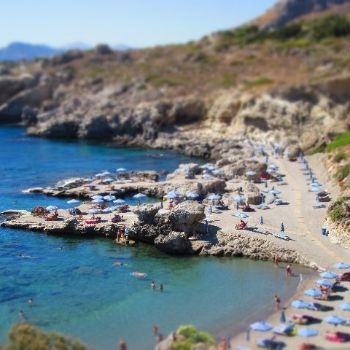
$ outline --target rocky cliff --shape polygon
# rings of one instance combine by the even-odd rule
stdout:
[[[263,15],[252,22],[266,28],[276,28],[281,27],[295,20],[307,15],[318,14],[318,15],[326,11],[333,11],[338,12],[340,6],[344,14],[344,9],[349,10],[350,8],[345,6],[341,7],[341,5],[346,5],[350,4],[350,0],[280,0],[277,4],[270,9]]]
[[[192,155],[217,158],[228,150],[237,148],[246,137],[275,141],[285,144],[294,144],[304,149],[316,146],[337,134],[349,130],[350,62],[347,57],[350,47],[349,32],[337,32],[337,22],[333,31],[324,33],[324,43],[317,38],[309,39],[312,31],[302,32],[284,39],[279,31],[274,35],[250,29],[222,32],[185,45],[176,45],[126,52],[113,51],[106,44],[88,52],[73,50],[52,58],[24,64],[2,65],[0,69],[0,122],[21,122],[26,126],[30,135],[54,138],[90,139],[122,145],[137,145],[150,147],[169,148]],[[340,25],[344,25],[344,19],[339,18]]]

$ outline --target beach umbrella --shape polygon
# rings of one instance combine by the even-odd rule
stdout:
[[[186,194],[187,199],[188,198],[191,199],[195,199],[199,197],[199,194],[197,192],[193,191],[189,192]]]
[[[80,201],[76,199],[70,199],[72,200],[68,200],[67,203],[70,204],[76,204],[80,203]]]
[[[104,172],[100,173],[102,176],[106,176],[111,175],[111,172],[107,171],[102,171]]]
[[[171,191],[167,193],[164,197],[170,199],[174,199],[179,197],[182,195],[179,192],[175,191]]]
[[[310,337],[317,336],[319,333],[319,331],[315,329],[311,328],[300,328],[299,330],[298,328],[297,335],[299,336],[306,337]]]
[[[344,324],[346,321],[346,320],[340,317],[336,316],[332,315],[334,316],[329,316],[325,318],[324,319],[325,322],[329,324],[336,325]]]
[[[107,179],[103,179],[102,182],[103,183],[110,183],[114,181],[114,179],[112,178],[105,178]]]
[[[90,198],[94,200],[95,199],[103,199],[103,196],[101,195],[94,195]]]
[[[122,167],[117,169],[116,168],[116,172],[121,173],[122,172],[126,172],[127,170],[128,169]]]
[[[340,269],[348,269],[350,268],[350,264],[348,264],[341,262],[342,263],[338,263],[334,265],[335,268]]]
[[[237,212],[233,215],[236,217],[243,219],[249,218],[249,215],[245,213],[239,212]]]
[[[217,194],[212,194],[208,196],[207,199],[215,201],[216,200],[220,200],[221,198],[221,196]]]
[[[125,203],[125,200],[121,199],[117,199],[112,202],[117,205],[121,205]]]
[[[327,287],[331,287],[333,286],[333,282],[330,281],[325,279],[319,279],[321,280],[317,280],[316,283],[321,286]]]
[[[214,177],[208,174],[203,174],[202,178],[206,180],[212,180],[213,178]]]
[[[305,302],[302,300],[294,300],[291,304],[292,307],[299,309],[308,308],[310,305],[310,303]]]
[[[94,199],[93,198],[92,203],[99,204],[104,202],[104,200],[102,199],[97,198],[99,199]]]
[[[133,197],[133,198],[138,199],[144,198],[147,197],[146,195],[142,193],[137,193],[139,194],[135,194]]]
[[[269,331],[273,329],[273,326],[270,324],[264,321],[260,322],[257,322],[250,325],[250,329],[256,331],[265,332]]]
[[[100,213],[100,210],[95,208],[91,208],[93,209],[89,209],[88,212],[90,214],[95,214]]]
[[[270,192],[271,194],[276,195],[280,194],[282,192],[275,189],[272,189]]]
[[[333,279],[338,277],[338,274],[337,274],[333,272],[328,271],[320,273],[320,277],[327,279]]]
[[[234,201],[238,203],[244,202],[246,201],[246,197],[242,195],[238,195],[234,197]]]
[[[340,309],[344,311],[350,311],[350,303],[348,302],[349,303],[344,303],[340,305],[339,306]]]
[[[254,171],[247,171],[246,174],[246,176],[251,177],[256,175],[256,172]]]
[[[316,289],[309,289],[305,291],[304,294],[304,295],[312,297],[320,297],[322,295],[321,291],[320,291]]]
[[[58,210],[58,207],[57,206],[49,205],[51,206],[47,206],[46,209],[47,210],[49,211]]]
[[[111,208],[106,208],[101,211],[104,213],[111,213],[112,212]]]
[[[114,211],[120,208],[117,207],[119,206],[112,206],[107,209],[110,209],[112,211]]]
[[[117,198],[113,195],[107,195],[103,197],[104,200],[110,202],[115,200]]]

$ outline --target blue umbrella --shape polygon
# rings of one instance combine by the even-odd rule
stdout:
[[[112,211],[112,209],[110,208],[106,208],[101,211],[104,213],[111,213]]]
[[[114,181],[114,179],[112,178],[105,178],[107,179],[103,179],[102,182],[103,183],[110,183]]]
[[[212,194],[207,197],[209,200],[220,200],[221,198],[221,196],[216,194]]]
[[[333,282],[329,281],[330,280],[321,279],[319,280],[318,280],[315,282],[319,285],[326,287],[331,287],[333,286]]]
[[[117,205],[121,205],[125,203],[125,200],[121,199],[117,199],[112,202]]]
[[[336,273],[328,271],[320,273],[320,277],[328,279],[333,279],[338,277],[338,275]]]
[[[199,197],[199,194],[197,192],[193,191],[189,192],[186,194],[186,197],[191,199],[195,199]]]
[[[281,192],[275,189],[274,189],[269,192],[272,194],[277,195],[281,193]]]
[[[344,311],[350,311],[350,303],[348,302],[349,303],[344,303],[340,305],[339,306],[340,309]]]
[[[49,211],[56,210],[59,208],[57,206],[49,205],[51,206],[47,206],[46,209],[47,210]]]
[[[304,294],[304,295],[312,297],[318,297],[322,296],[322,295],[321,291],[320,291],[316,289],[309,289],[305,291]]]
[[[343,324],[347,321],[346,320],[340,317],[336,316],[329,316],[325,318],[324,317],[324,321],[328,323],[334,325],[338,325]]]
[[[180,197],[180,193],[176,191],[171,191],[167,193],[164,197],[170,199],[174,199]]]
[[[238,195],[234,197],[234,201],[238,203],[240,203],[246,201],[246,197],[242,195]]]
[[[269,331],[273,329],[273,326],[270,324],[264,321],[260,322],[257,322],[250,325],[250,329],[254,330],[255,331],[265,332]]]
[[[98,209],[92,208],[94,209],[89,209],[88,212],[90,214],[95,214],[100,213],[100,210]]]
[[[101,195],[94,195],[90,198],[95,199],[103,199],[103,196]]]
[[[249,216],[248,214],[240,212],[237,212],[233,215],[235,216],[242,219],[248,218]]]
[[[92,203],[99,204],[105,202],[103,201],[105,200],[101,199],[96,198],[98,199],[94,199],[93,198]]]
[[[76,204],[80,203],[80,201],[76,199],[70,199],[72,200],[68,200],[67,203],[70,204]]]
[[[114,200],[117,198],[113,195],[107,195],[102,198],[106,201],[110,201],[109,202]]]
[[[299,336],[306,337],[310,337],[317,336],[319,333],[319,331],[315,329],[309,328],[301,328],[297,331],[297,335]]]
[[[335,268],[340,269],[349,269],[350,267],[350,265],[342,262],[340,263],[338,263],[334,265]]]
[[[302,300],[294,300],[291,304],[292,307],[299,309],[305,309],[309,307],[310,307],[310,303],[305,302]]]
[[[136,194],[133,196],[133,198],[138,199],[148,197],[144,194],[140,193]]]

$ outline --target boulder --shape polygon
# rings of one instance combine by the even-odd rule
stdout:
[[[186,201],[177,205],[172,211],[166,212],[157,213],[156,218],[156,223],[169,223],[173,230],[182,232],[193,233],[196,227],[205,217],[204,206],[194,201]]]
[[[159,210],[159,205],[150,204],[146,204],[137,208],[134,212],[138,217],[140,223],[145,224],[150,224],[148,225],[154,224],[155,220],[155,216]]]
[[[130,239],[150,244],[153,244],[155,240],[161,233],[163,234],[167,234],[171,232],[171,227],[168,225],[159,225],[139,224],[135,224],[130,228],[129,229],[129,235]]]
[[[180,255],[185,255],[192,254],[191,243],[184,232],[175,232],[173,231],[167,235],[159,235],[154,241],[155,246],[160,250],[169,254]]]

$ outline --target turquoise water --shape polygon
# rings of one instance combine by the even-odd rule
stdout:
[[[83,240],[55,237],[17,230],[0,229],[0,342],[4,341],[11,325],[21,320],[18,311],[22,310],[27,321],[48,330],[57,330],[78,338],[98,349],[104,350],[115,349],[119,338],[127,339],[129,350],[148,350],[154,348],[155,343],[151,327],[156,323],[164,335],[181,324],[188,323],[195,324],[201,328],[215,332],[230,325],[241,325],[241,319],[273,307],[273,294],[286,295],[297,286],[298,279],[285,279],[284,270],[276,268],[268,263],[258,263],[243,259],[191,258],[175,258],[161,253],[150,246],[142,245],[136,248],[125,248],[117,246],[108,240]],[[10,208],[31,208],[36,204],[65,206],[64,200],[20,193],[27,187],[52,184],[64,177],[84,175],[91,175],[101,170],[113,170],[119,167],[131,169],[158,169],[173,170],[180,162],[189,161],[186,157],[167,152],[126,149],[115,149],[97,145],[53,141],[26,137],[22,129],[9,127],[0,127],[1,154],[0,210]],[[149,286],[151,279],[165,285],[165,292],[151,290]],[[148,274],[147,279],[137,279],[129,274],[133,271],[142,271]],[[116,261],[123,261],[127,266],[120,267],[112,265]],[[26,304],[29,298],[33,299],[33,305]]]

